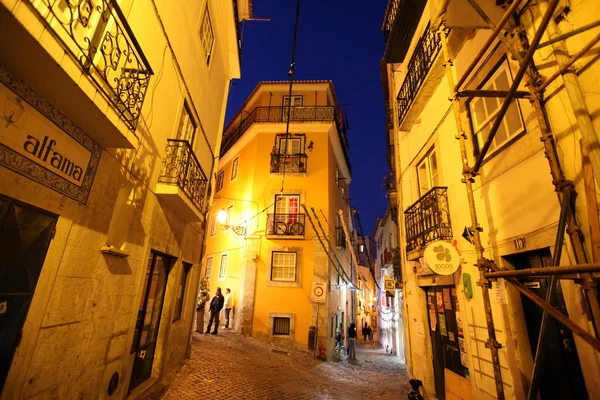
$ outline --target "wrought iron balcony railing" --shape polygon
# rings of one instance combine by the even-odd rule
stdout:
[[[345,249],[346,247],[346,238],[345,233],[343,229],[343,227],[339,226],[337,227],[336,228],[336,247],[341,247]]]
[[[307,167],[307,154],[300,154],[286,155],[278,153],[271,153],[270,173],[306,173]]]
[[[305,227],[305,214],[282,214],[279,213],[275,214],[267,214],[267,235],[292,236],[300,236],[304,235]]]
[[[407,244],[406,251],[409,252],[423,248],[429,243],[438,240],[452,240],[452,229],[451,225],[447,191],[447,187],[434,187],[424,195],[404,212],[405,217],[406,237]]]
[[[160,173],[158,181],[160,183],[176,185],[183,190],[192,203],[202,212],[208,181],[188,141],[176,139],[168,139],[163,162],[164,168]]]
[[[143,104],[152,70],[117,2],[112,0],[27,0],[25,1],[71,56],[78,62],[83,72],[89,76],[96,86],[105,96],[129,128],[135,131]]]
[[[425,80],[431,67],[433,64],[441,48],[441,42],[439,37],[436,32],[431,32],[428,25],[424,33],[417,44],[408,66],[407,73],[397,97],[399,119],[398,123],[402,124],[413,102]]]

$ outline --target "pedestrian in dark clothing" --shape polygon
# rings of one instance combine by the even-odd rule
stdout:
[[[351,360],[356,360],[355,345],[357,336],[356,325],[353,323],[351,323],[348,329],[348,330],[347,334],[349,355]]]
[[[208,334],[214,321],[215,324],[214,329],[212,333],[213,335],[217,335],[218,328],[219,324],[219,315],[224,305],[224,298],[221,293],[221,287],[217,287],[215,295],[211,301],[209,309],[210,311],[210,317],[208,327],[205,333]]]
[[[372,329],[368,324],[365,330],[366,331],[365,340],[366,342],[367,338],[372,341],[373,337],[372,336]]]
[[[368,326],[366,323],[362,325],[362,335],[363,335],[365,342],[366,340],[367,330],[367,326]]]

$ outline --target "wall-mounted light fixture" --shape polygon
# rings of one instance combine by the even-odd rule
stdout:
[[[228,214],[226,210],[222,209],[218,212],[217,217],[217,221],[222,225],[225,230],[230,229],[235,233],[238,235],[243,236],[246,234],[246,228],[242,226],[237,225],[232,225],[228,224]]]
[[[22,100],[17,97],[13,98],[9,98],[7,97],[5,102],[3,115],[2,119],[6,121],[5,127],[7,128],[11,125],[15,125],[23,114],[25,110],[24,106],[22,104]]]
[[[311,153],[314,147],[314,143],[315,142],[311,141],[310,142],[307,148],[308,148],[308,149]]]

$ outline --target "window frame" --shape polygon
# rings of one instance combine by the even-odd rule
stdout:
[[[230,177],[230,181],[232,181],[236,179],[238,172],[239,161],[239,157],[236,157],[232,162],[232,168]]]
[[[210,236],[215,236],[217,233],[217,214],[215,214],[212,216],[211,223]]]
[[[223,189],[224,185],[224,171],[220,171],[217,175],[216,190],[216,192],[218,192]]]
[[[277,316],[273,318],[273,328],[271,334],[274,336],[290,336],[291,334],[291,317]],[[283,332],[279,331],[275,332],[279,321],[284,322],[283,327],[284,327],[288,328]],[[285,326],[285,322],[286,320],[287,322],[287,326]]]
[[[180,113],[177,126],[176,133],[176,140],[186,140],[192,147],[194,142],[194,141],[198,127],[198,124],[193,115],[192,110],[186,98],[184,101]],[[187,115],[189,123],[193,128],[191,134],[190,141],[185,136],[184,138],[182,134],[183,118]]]
[[[182,261],[182,268],[177,294],[175,301],[176,305],[174,314],[172,322],[177,322],[175,321],[181,320],[184,310],[184,302],[188,286],[187,283],[189,273],[194,265],[187,262]]]
[[[292,101],[291,102],[291,107],[301,107],[305,104],[303,104],[304,96],[302,95],[292,94],[291,97]],[[290,104],[290,95],[283,95],[282,98],[282,107],[288,107]],[[296,99],[297,101],[298,99],[300,100],[300,104],[294,104]],[[287,103],[286,105],[286,101],[287,99]]]
[[[213,256],[209,256],[211,257],[207,257],[205,264],[204,276],[207,278],[211,278],[213,265],[214,264],[214,260]],[[209,265],[209,260],[210,262],[210,268]]]
[[[298,268],[298,256],[297,252],[293,251],[278,250],[274,250],[271,254],[271,266],[269,280],[273,282],[287,282],[285,283],[293,282],[297,282]],[[294,262],[293,267],[293,279],[274,278],[274,273],[277,268],[290,268],[289,266],[279,265],[275,265],[275,257],[280,254],[293,254],[293,258]]]
[[[218,276],[218,280],[223,282],[226,278],[227,274],[228,255],[226,252],[225,254],[221,254],[220,258]],[[225,260],[224,264],[223,260]]]
[[[279,155],[287,155],[289,156],[301,154],[306,154],[306,148],[305,150],[306,142],[306,134],[297,134],[299,133],[292,134],[278,133],[275,138],[275,149]],[[287,149],[282,148],[284,141],[287,141],[287,146],[289,149],[290,142],[299,141],[299,151],[294,153],[286,153]]]
[[[440,175],[439,166],[437,155],[436,147],[432,146],[421,159],[416,165],[417,182],[419,197],[420,198],[423,196],[433,188],[439,185],[439,179]],[[421,180],[420,172],[420,168],[422,165],[426,165],[426,170],[428,181],[429,186],[426,190],[422,190],[423,186]],[[435,160],[435,164],[436,174],[432,176],[431,169],[431,159]]]
[[[206,65],[209,67],[215,47],[216,38],[208,3],[208,0],[205,6],[204,14],[202,20],[199,31],[200,39],[205,54],[206,60]],[[208,28],[207,32],[210,33],[210,37],[205,39],[205,24],[208,24]],[[208,49],[205,40],[209,41],[208,45]]]

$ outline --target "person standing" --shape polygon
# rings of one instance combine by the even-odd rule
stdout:
[[[219,315],[224,305],[224,298],[221,293],[221,288],[217,287],[215,296],[211,301],[209,309],[210,311],[210,317],[208,327],[205,332],[206,334],[210,333],[211,327],[213,323],[215,323],[214,328],[213,335],[217,335],[219,320]]]
[[[202,289],[199,293],[197,299],[197,307],[196,309],[197,313],[196,332],[202,333],[204,329],[205,306],[210,297],[206,290]]]
[[[226,287],[226,294],[224,299],[225,317],[225,324],[224,328],[229,330],[230,317],[230,313],[232,309],[233,305],[233,296],[230,289]]]
[[[348,329],[347,335],[348,345],[349,355],[351,360],[356,360],[356,354],[355,345],[357,336],[357,332],[355,323],[351,323]]]

